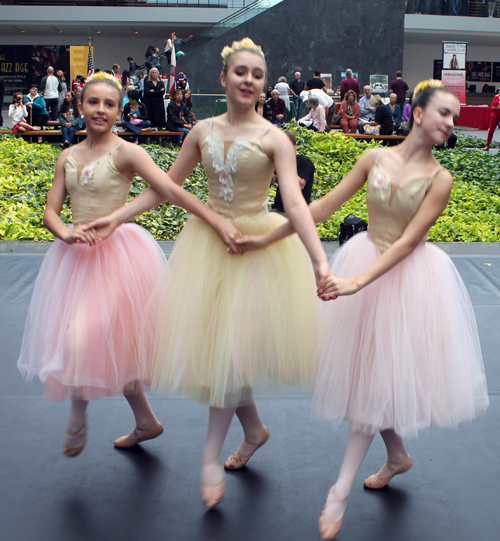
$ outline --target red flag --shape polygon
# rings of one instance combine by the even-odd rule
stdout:
[[[169,88],[169,92],[171,99],[173,99],[173,95],[175,91],[176,85],[175,83],[176,79],[176,63],[175,46],[173,42],[172,43],[171,55],[170,68]]]

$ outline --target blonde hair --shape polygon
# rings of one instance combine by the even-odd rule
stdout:
[[[82,104],[83,102],[87,87],[96,84],[100,83],[105,84],[112,87],[117,90],[119,98],[118,101],[118,106],[121,110],[123,102],[122,90],[122,86],[115,76],[109,74],[103,71],[101,71],[88,78],[83,87],[81,97]]]
[[[382,101],[381,97],[377,94],[373,94],[369,101],[370,105],[373,107],[377,108],[382,102]]]
[[[231,47],[225,46],[221,52],[221,56],[223,60],[223,73],[226,74],[230,60],[235,53],[242,51],[248,51],[258,55],[263,59],[266,70],[267,72],[267,66],[265,60],[264,54],[261,47],[255,44],[251,38],[246,37],[239,41],[233,41]]]

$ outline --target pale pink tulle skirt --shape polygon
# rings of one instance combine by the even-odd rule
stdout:
[[[314,394],[314,408],[316,413],[338,425],[344,419],[349,419],[355,429],[370,433],[392,428],[401,436],[416,436],[418,432],[431,426],[457,426],[460,422],[469,421],[486,410],[489,402],[479,339],[473,308],[465,285],[450,258],[440,248],[422,242],[411,254],[387,273],[354,295],[339,298],[319,306],[320,332],[319,367]],[[377,259],[377,252],[369,233],[360,233],[351,239],[337,252],[332,265],[333,275],[346,278],[355,276]]]
[[[94,247],[78,244],[68,245],[57,239],[45,256],[36,281],[28,313],[18,368],[29,381],[36,375],[45,384],[44,400],[58,400],[70,396],[87,400],[115,394],[133,386],[136,381],[149,379],[148,360],[138,356],[138,338],[143,311],[165,263],[165,258],[160,248],[149,233],[137,225],[128,224],[120,226],[107,240]]]

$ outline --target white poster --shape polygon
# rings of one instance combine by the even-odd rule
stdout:
[[[443,42],[443,70],[451,69],[454,70],[462,70],[466,69],[466,64],[467,42]]]

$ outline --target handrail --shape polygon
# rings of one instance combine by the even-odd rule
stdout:
[[[26,5],[61,6],[86,6],[125,7],[184,7],[219,8],[242,8],[254,2],[254,0],[54,0],[50,1],[40,0],[2,0],[1,5],[17,5],[21,6]]]

